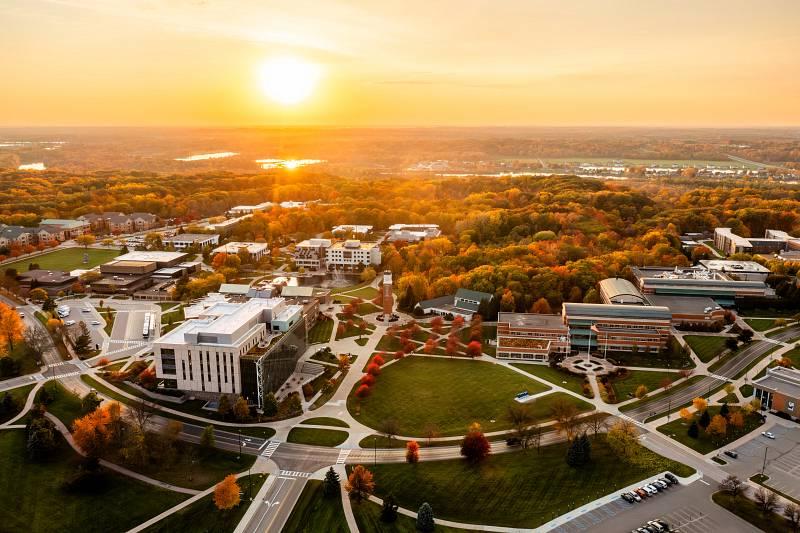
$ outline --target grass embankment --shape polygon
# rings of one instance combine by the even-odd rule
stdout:
[[[514,396],[524,391],[534,394],[548,390],[547,386],[502,366],[486,362],[457,359],[437,359],[413,356],[407,357],[384,368],[378,377],[369,397],[361,401],[354,396],[357,384],[348,398],[348,409],[362,424],[379,429],[387,419],[396,419],[400,434],[406,436],[423,436],[428,425],[435,425],[442,436],[463,434],[472,422],[479,422],[486,432],[508,429],[512,426],[506,419],[507,408],[515,403]],[[579,411],[592,410],[591,405],[565,393],[556,392],[529,402],[532,415],[539,421],[549,418],[552,405],[557,401],[573,403]]]
[[[581,468],[570,468],[564,463],[568,444],[562,443],[543,447],[539,454],[534,451],[506,453],[492,456],[476,467],[462,460],[431,461],[410,465],[402,463],[373,465],[368,467],[374,474],[377,495],[383,497],[391,493],[402,507],[415,510],[425,501],[430,503],[437,518],[480,524],[521,528],[534,528],[558,516],[608,493],[660,472],[668,470],[682,476],[692,475],[694,469],[658,455],[644,448],[640,448],[644,466],[625,465],[622,469],[619,460],[601,437],[592,438],[591,463]]]
[[[349,533],[340,495],[326,497],[323,492],[323,483],[319,480],[309,480],[294,507],[282,531],[296,533]]]
[[[767,334],[767,337],[773,338],[790,330],[797,331],[796,335],[788,339],[784,339],[783,342],[792,342],[796,340],[800,339],[800,331],[797,330],[797,325],[793,324],[792,326],[789,326],[775,330]]]
[[[147,533],[193,533],[200,530],[206,533],[229,533],[234,531],[249,507],[250,502],[247,498],[250,492],[254,497],[267,478],[267,474],[254,474],[237,480],[243,494],[239,505],[231,510],[223,512],[216,507],[213,501],[213,495],[208,495],[189,506],[176,512],[144,530]]]
[[[344,330],[341,334],[337,330],[335,340],[339,340],[351,337],[367,337],[375,330],[375,326],[366,322],[362,319],[358,317],[354,317],[350,320],[342,314],[336,315],[339,319],[339,324],[345,326]],[[366,326],[363,332],[359,326],[360,324],[364,324]],[[347,325],[348,321],[352,321],[352,325]]]
[[[592,398],[593,394],[590,387],[584,387],[585,377],[571,374],[561,370],[555,369],[547,365],[524,363],[513,363],[510,365],[527,373],[550,382],[571,391]],[[588,389],[588,396],[586,392]]]
[[[51,270],[70,271],[78,269],[90,269],[107,262],[119,255],[119,250],[72,248],[63,248],[38,256],[24,259],[3,265],[3,270],[12,268],[20,272],[28,271],[29,264],[37,264],[41,270]],[[88,262],[84,264],[84,255],[88,255]]]
[[[75,475],[81,459],[61,437],[57,436],[58,446],[46,462],[37,463],[26,460],[26,436],[24,430],[8,430],[0,433],[0,485],[6,495],[8,505],[0,505],[0,529],[7,531],[47,532],[58,531],[72,531],[93,532],[126,531],[186,499],[186,495],[160,489],[111,472],[105,471],[88,486],[83,489],[65,487],[65,483]]]
[[[174,310],[161,314],[160,321],[162,329],[161,328],[162,335],[177,327],[182,322],[185,320],[184,308],[182,305]]]
[[[330,319],[326,320],[318,320],[308,333],[308,344],[326,343],[330,341],[333,330],[334,321]]]
[[[309,428],[295,427],[288,433],[287,442],[319,446],[334,447],[344,442],[348,438],[348,433],[344,431],[319,429],[315,428]]]
[[[762,531],[778,533],[788,533],[793,531],[787,520],[773,512],[766,515],[760,510],[755,502],[746,497],[740,496],[734,501],[730,494],[723,492],[717,492],[712,495],[712,500],[718,505],[722,507],[746,521]]]
[[[700,427],[697,439],[688,436],[688,430],[692,422],[684,420],[680,417],[657,428],[660,433],[664,434],[702,454],[710,453],[738,439],[757,428],[762,424],[760,416],[756,414],[744,415],[744,424],[742,428],[735,428],[728,424],[727,432],[724,436],[712,438],[707,432]],[[720,413],[721,406],[710,406],[707,412],[711,418]],[[737,412],[740,408],[736,406],[729,406],[730,413]],[[699,421],[701,415],[695,412],[693,420]]]
[[[4,423],[18,415],[22,410],[29,395],[35,384],[31,384],[13,389],[1,394],[0,399],[1,399],[8,395],[13,399],[14,409],[9,412],[0,412],[0,423]]]
[[[328,417],[317,417],[304,420],[299,423],[309,425],[320,425],[340,427],[349,428],[349,425],[345,422],[336,418]]]
[[[707,363],[720,354],[726,349],[725,342],[728,337],[712,335],[685,335],[684,339],[701,361]]]

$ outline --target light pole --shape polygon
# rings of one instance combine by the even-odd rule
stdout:
[[[241,434],[241,429],[238,429],[238,439],[239,451],[237,456],[237,460],[240,460],[241,458],[241,449],[242,445]]]
[[[765,446],[764,458],[762,466],[761,475],[763,481],[763,479],[766,465],[767,456],[768,446]]]

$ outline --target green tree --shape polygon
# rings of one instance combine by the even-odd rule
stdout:
[[[262,408],[263,408],[263,412],[266,417],[272,417],[278,414],[278,403],[275,397],[274,393],[270,392],[265,396]]]
[[[435,521],[432,507],[425,501],[419,508],[416,521],[416,527],[418,531],[429,533],[435,530]]]
[[[697,439],[699,435],[699,428],[697,423],[698,422],[693,420],[687,431],[689,437],[694,438],[692,439]]]
[[[340,493],[340,476],[333,469],[331,466],[326,473],[323,482],[323,494],[328,497],[338,496]]]
[[[51,421],[43,416],[36,417],[29,423],[27,431],[27,450],[29,458],[34,461],[41,461],[47,458],[56,448],[55,427]]]
[[[80,333],[76,338],[74,342],[74,350],[80,355],[85,355],[91,351],[92,340],[91,335],[85,323],[82,320],[79,324]]]
[[[215,442],[214,425],[207,425],[204,429],[201,435],[200,440],[200,447],[206,451],[212,450],[215,446]]]
[[[709,425],[711,421],[710,415],[709,415],[707,410],[705,411],[704,411],[700,418],[699,422],[700,428],[701,426],[705,430]]]
[[[395,502],[394,498],[391,494],[384,499],[380,516],[380,520],[385,523],[392,523],[396,522],[398,514],[397,512],[398,506]]]

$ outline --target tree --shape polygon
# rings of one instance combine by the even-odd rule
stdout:
[[[270,392],[265,396],[262,407],[263,412],[265,416],[270,417],[277,415],[278,411],[278,403],[275,397],[274,393]]]
[[[384,499],[380,516],[380,520],[385,523],[393,523],[397,520],[398,512],[397,514],[398,506],[396,503],[393,496],[389,495]]]
[[[567,452],[566,459],[567,464],[572,467],[582,466],[588,463],[590,459],[590,455],[591,445],[589,439],[584,432],[582,435],[571,442]]]
[[[737,338],[730,337],[726,338],[725,343],[726,348],[733,352],[737,350],[738,346],[738,342]]]
[[[727,419],[730,412],[730,410],[727,403],[723,402],[721,407],[720,410],[719,415],[720,415]]]
[[[323,494],[327,497],[331,497],[339,495],[340,491],[340,479],[339,474],[334,471],[332,466],[328,469],[323,480]]]
[[[93,235],[89,234],[85,234],[79,236],[75,238],[75,242],[80,245],[84,246],[86,248],[91,245],[95,243],[96,239]]]
[[[200,438],[200,446],[203,450],[208,451],[215,447],[215,439],[214,426],[210,424],[204,428]]]
[[[461,455],[467,459],[470,463],[478,463],[487,457],[490,453],[490,444],[481,429],[481,426],[477,423],[473,423],[464,437],[461,444]]]
[[[239,396],[236,401],[234,405],[233,410],[234,416],[237,421],[243,421],[249,419],[250,415],[250,409],[247,401],[243,396]]]
[[[571,402],[561,399],[554,401],[551,407],[552,416],[556,421],[556,428],[558,433],[564,433],[568,440],[572,440],[578,421],[578,411],[575,405]]]
[[[150,421],[155,414],[155,410],[153,404],[142,400],[138,401],[133,401],[128,404],[127,418],[135,430],[143,434],[146,434],[148,430]]]
[[[728,422],[732,427],[739,429],[744,426],[744,418],[740,410],[738,410],[730,414]]]
[[[81,402],[82,412],[87,413],[94,411],[100,404],[102,400],[100,399],[94,391],[90,391],[82,398]]]
[[[440,432],[439,428],[436,424],[432,423],[426,423],[423,429],[423,435],[426,437],[428,446],[430,446],[434,438],[438,438],[440,436]]]
[[[34,288],[29,292],[28,296],[32,301],[39,302],[44,302],[48,297],[47,293],[44,289],[40,288]]]
[[[553,314],[551,307],[547,299],[541,297],[534,303],[532,308],[532,312],[538,314]]]
[[[679,416],[684,420],[688,422],[689,421],[693,419],[694,415],[686,408],[682,408],[679,413]]]
[[[398,421],[394,418],[387,418],[381,422],[380,427],[380,431],[390,442],[396,437],[400,430]]]
[[[706,431],[712,438],[714,440],[724,436],[727,432],[727,421],[725,417],[720,414],[713,417],[706,429]]]
[[[649,391],[647,387],[642,384],[637,387],[635,394],[636,398],[640,399],[644,397]]]
[[[348,493],[351,499],[357,502],[361,502],[362,500],[366,499],[373,493],[375,485],[373,479],[373,474],[361,465],[357,465],[351,472],[345,485],[345,489]]]
[[[735,502],[737,497],[745,493],[747,488],[743,481],[734,475],[728,475],[719,485],[719,489],[730,494],[735,504]]]
[[[500,307],[502,311],[511,312],[515,310],[516,306],[514,294],[508,289],[505,289],[501,297],[500,302]]]
[[[480,342],[476,340],[470,342],[467,346],[466,351],[467,355],[473,358],[480,357],[482,352],[482,346]]]
[[[337,365],[339,370],[343,373],[347,372],[351,366],[350,357],[346,354],[340,354],[337,358]]]
[[[91,335],[84,321],[79,321],[80,334],[76,338],[74,342],[74,350],[80,355],[85,355],[91,351],[92,339]]]
[[[47,458],[56,448],[55,426],[50,420],[43,416],[37,416],[32,419],[27,428],[27,450],[29,458],[33,461],[41,461]]]
[[[100,457],[109,441],[109,432],[107,427],[109,419],[107,411],[101,407],[92,412],[74,421],[72,428],[72,435],[74,440],[77,445],[84,453],[88,458],[96,458]]]
[[[521,404],[514,402],[508,406],[506,417],[514,429],[514,434],[519,440],[520,444],[523,449],[527,449],[530,443],[533,432],[531,426],[535,418],[531,415],[531,407],[527,404]]]
[[[411,464],[416,464],[419,460],[419,444],[415,440],[407,441],[406,450],[406,461]]]
[[[381,367],[373,362],[368,365],[366,369],[366,372],[376,377],[380,375],[381,371]]]
[[[707,409],[708,401],[701,397],[695,397],[692,402],[694,409],[698,412],[703,412]]]
[[[788,520],[791,526],[793,531],[798,531],[800,528],[800,506],[793,503],[789,503],[785,505],[783,512],[784,517]]]
[[[426,501],[419,508],[416,521],[416,529],[424,533],[429,533],[435,531],[435,521],[432,508]]]
[[[230,474],[215,486],[213,498],[216,506],[219,510],[228,510],[237,506],[240,502],[240,488],[236,480],[235,474]]]
[[[7,305],[0,303],[0,341],[8,346],[9,353],[13,350],[15,342],[21,340],[23,336],[24,326],[18,312],[12,309]]]
[[[355,393],[356,397],[363,400],[364,399],[368,397],[371,392],[370,387],[369,385],[365,384],[361,384],[358,388]]]
[[[217,413],[225,420],[232,411],[232,408],[230,400],[227,394],[222,394],[218,402]]]
[[[39,327],[27,327],[23,335],[23,342],[24,342],[27,354],[36,361],[41,361],[44,354],[52,341],[48,334]]]
[[[638,433],[634,424],[630,421],[621,419],[615,422],[609,430],[606,436],[606,441],[618,458],[629,463],[634,463],[638,461],[641,450],[638,441]]]
[[[699,427],[696,421],[693,420],[687,431],[688,436],[692,438],[697,439],[699,436]]]
[[[701,428],[706,429],[707,429],[711,421],[711,419],[709,414],[707,410],[702,412],[702,414],[698,422]]]
[[[762,486],[757,489],[754,494],[754,498],[758,507],[765,515],[773,511],[777,505],[778,499],[776,494]]]
[[[738,341],[745,344],[751,342],[755,333],[750,329],[743,329],[739,333],[737,337]]]

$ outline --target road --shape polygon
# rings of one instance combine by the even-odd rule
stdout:
[[[792,326],[769,337],[770,338],[777,341],[782,342],[788,343],[800,338],[800,325]]]
[[[282,530],[303,490],[307,481],[307,477],[296,477],[289,475],[280,474],[276,476],[270,476],[266,481],[269,485],[261,498],[251,504],[259,506],[248,523],[237,526],[237,532],[249,533],[278,532]],[[324,526],[320,525],[323,530]]]

